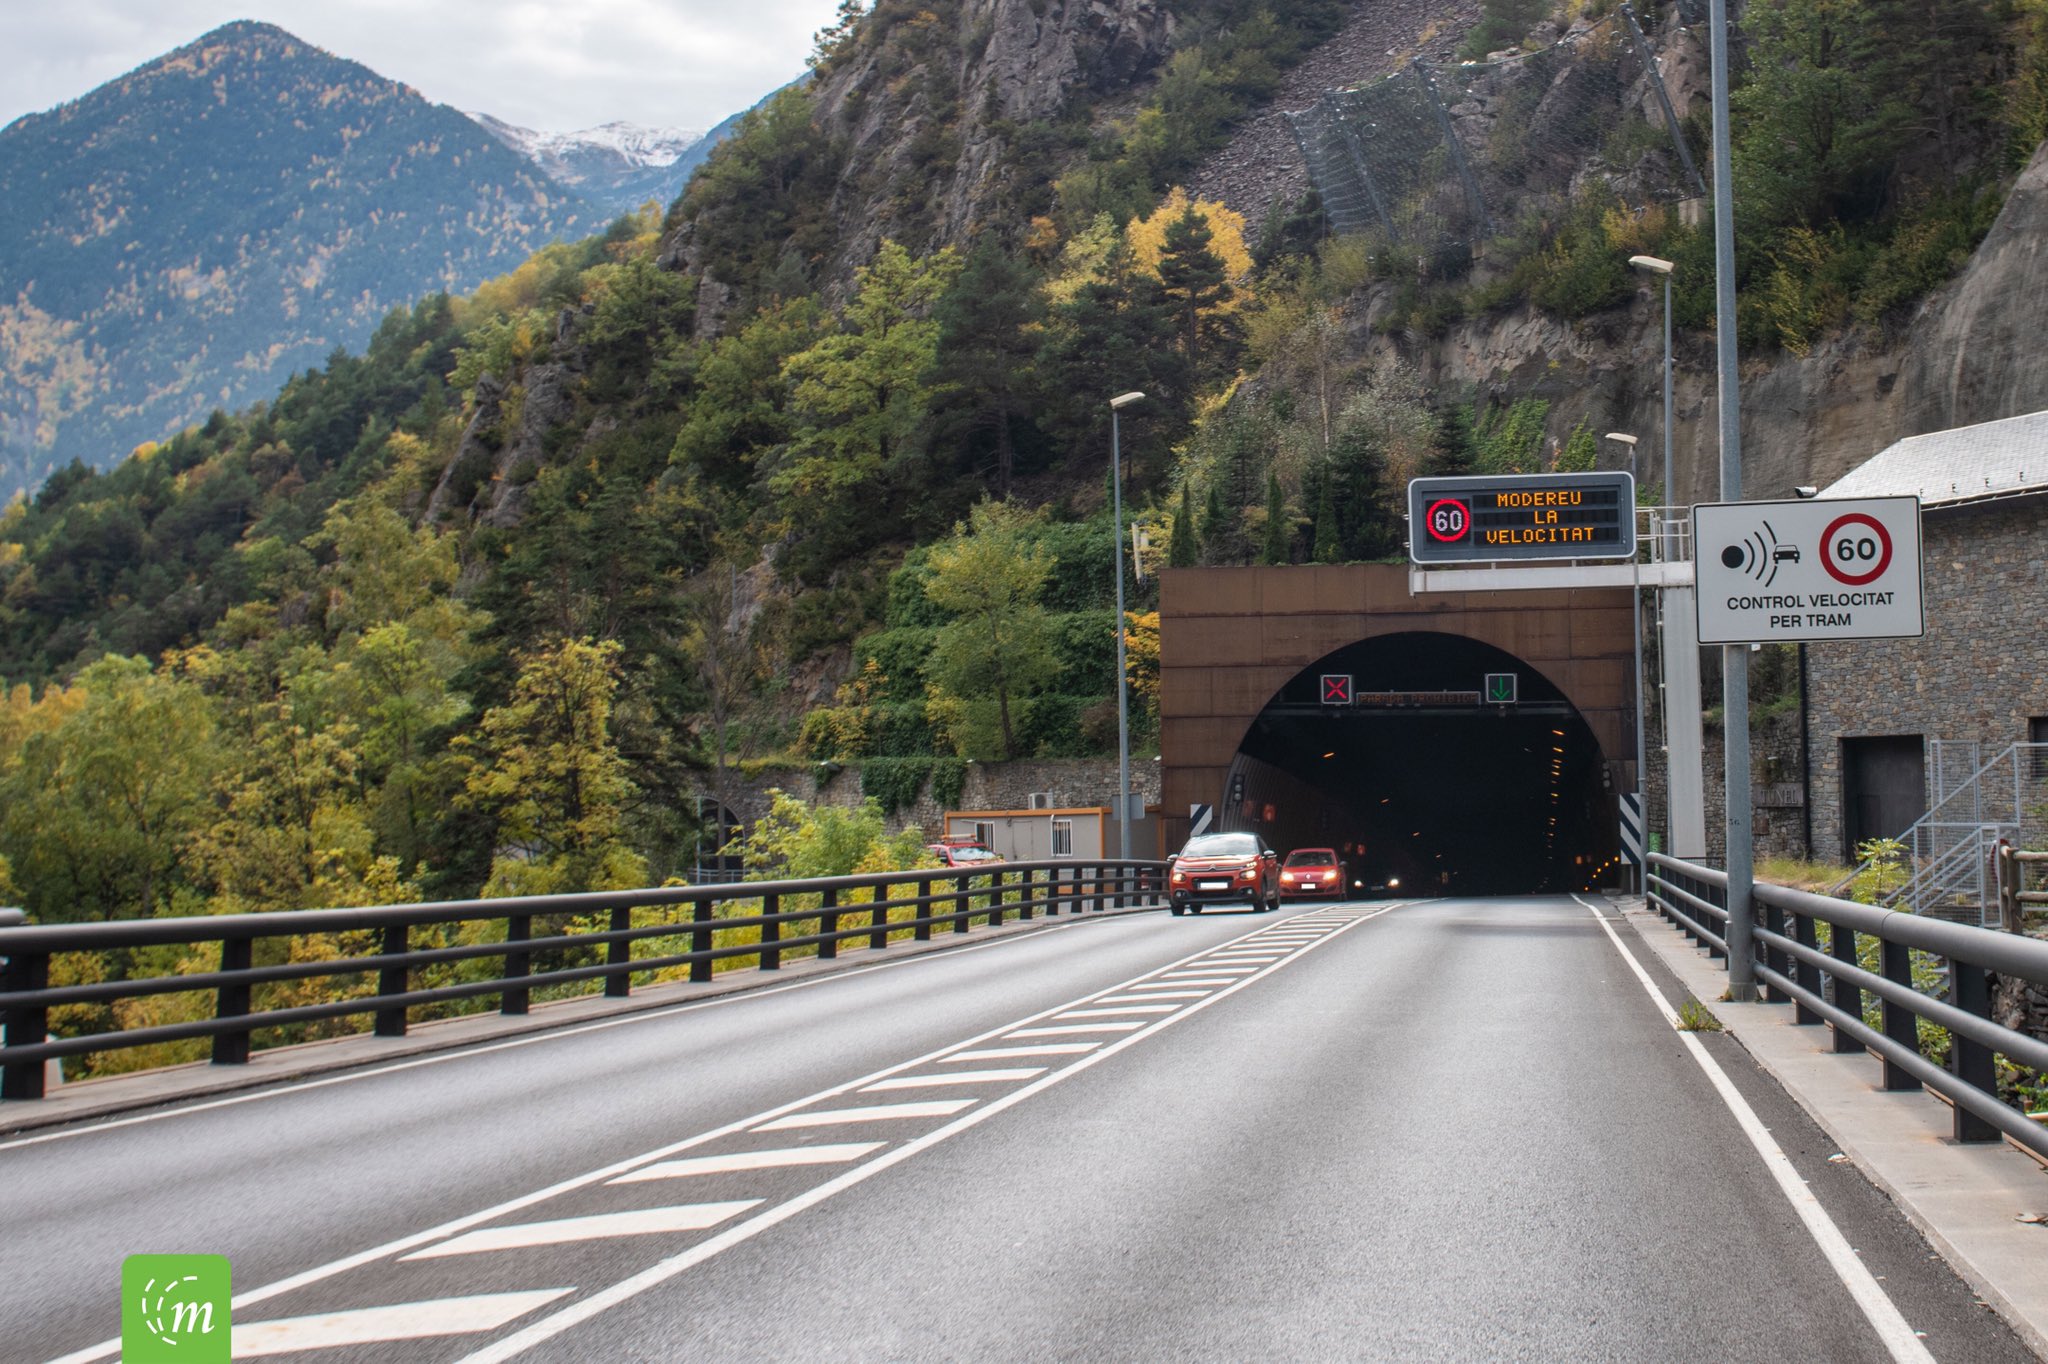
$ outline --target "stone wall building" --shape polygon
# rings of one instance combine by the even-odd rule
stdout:
[[[1809,644],[1807,662],[1814,856],[1853,863],[1855,843],[1866,837],[1898,835],[1961,779],[2014,744],[2048,739],[2048,412],[1900,440],[1821,493],[1827,499],[1917,494],[1922,502],[1925,635],[1919,638]],[[2011,817],[2018,785],[2018,804],[2048,803],[2048,761],[2027,761],[1970,809],[1986,819]]]

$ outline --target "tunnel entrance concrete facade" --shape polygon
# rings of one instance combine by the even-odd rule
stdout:
[[[1452,778],[1469,779],[1477,810],[1503,782],[1562,781],[1562,790],[1534,795],[1562,801],[1562,817],[1587,867],[1613,848],[1618,792],[1634,789],[1633,619],[1627,590],[1592,589],[1411,594],[1402,564],[1178,569],[1162,574],[1160,699],[1163,831],[1168,852],[1186,839],[1191,805],[1213,806],[1219,827],[1254,828],[1296,844],[1350,841],[1345,819],[1309,824],[1299,817],[1299,803],[1330,800],[1314,760],[1336,753],[1335,765],[1364,772],[1371,749],[1402,741],[1444,756]],[[1441,705],[1374,716],[1364,707],[1330,717],[1319,728],[1312,668],[1354,672],[1360,694],[1417,687],[1480,690],[1483,672],[1506,668],[1522,676],[1526,707],[1510,715],[1490,707],[1463,707],[1499,722],[1497,728],[1453,724],[1458,707]],[[1426,810],[1445,827],[1413,833],[1431,847],[1462,836],[1440,780],[1435,787],[1389,787],[1400,803]],[[1538,739],[1537,720],[1554,724],[1568,769],[1517,774]],[[1565,882],[1535,877],[1522,889],[1561,888]]]

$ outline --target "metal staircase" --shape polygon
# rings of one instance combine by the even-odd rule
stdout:
[[[1930,784],[1934,801],[1927,813],[1900,835],[1908,874],[1903,884],[1879,896],[1877,902],[1891,908],[1978,926],[1997,923],[1996,853],[2001,839],[2023,847],[2048,846],[2048,743],[2015,743],[1979,766],[1977,744],[1967,742],[1933,742]],[[1836,889],[1836,894],[1873,869],[1875,862],[1866,862]]]

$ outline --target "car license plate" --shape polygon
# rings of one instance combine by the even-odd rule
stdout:
[[[1229,882],[1222,880],[1208,880],[1198,882],[1198,889],[1205,890],[1227,890]]]

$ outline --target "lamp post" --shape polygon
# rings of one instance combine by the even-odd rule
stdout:
[[[1647,255],[1636,255],[1629,258],[1630,267],[1647,274],[1662,275],[1664,289],[1663,329],[1664,349],[1662,374],[1663,438],[1663,503],[1667,510],[1661,551],[1666,562],[1674,558],[1668,514],[1670,509],[1678,504],[1674,495],[1672,408],[1673,402],[1672,311],[1672,262]]]
[[[1635,706],[1635,769],[1634,792],[1643,824],[1647,824],[1643,789],[1645,784],[1644,691],[1640,581],[1640,553],[1631,559],[1632,581],[1631,601],[1634,651]],[[1627,447],[1632,480],[1636,477],[1637,437],[1629,433],[1609,432],[1604,438]],[[1646,889],[1646,861],[1637,864],[1639,892]],[[1633,505],[1628,511],[1632,519],[1636,515]]]
[[[1113,541],[1113,561],[1116,583],[1117,675],[1119,726],[1119,785],[1117,803],[1121,859],[1129,860],[1131,856],[1129,801],[1130,791],[1125,611],[1123,561],[1123,529],[1121,505],[1120,444],[1120,410],[1146,397],[1142,392],[1132,391],[1111,398],[1112,427]]]

